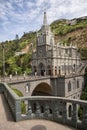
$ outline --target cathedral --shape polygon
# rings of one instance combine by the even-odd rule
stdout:
[[[76,72],[78,69],[81,63],[80,56],[79,52],[78,54],[78,49],[77,47],[70,44],[71,45],[64,45],[60,43],[55,43],[54,35],[51,31],[50,27],[47,22],[47,16],[46,12],[44,12],[43,25],[42,25],[40,33],[37,33],[36,38],[36,52],[33,52],[32,59],[32,71],[34,75],[45,76],[45,75],[60,76],[65,75],[69,75],[73,73],[77,73]]]
[[[32,49],[32,58],[31,63],[32,71],[32,75],[27,83],[27,85],[25,81],[25,85],[23,84],[19,85],[19,84],[16,86],[18,90],[18,88],[22,91],[24,95],[31,96],[29,95],[37,96],[35,95],[44,96],[53,96],[64,97],[69,98],[80,99],[81,93],[82,93],[82,89],[84,85],[84,73],[82,73],[82,72],[84,65],[81,60],[78,50],[77,46],[73,46],[72,44],[68,45],[66,44],[64,45],[60,43],[56,43],[54,38],[54,34],[51,31],[50,27],[47,22],[47,15],[45,11],[44,13],[43,24],[40,30],[36,35],[36,49],[34,52]],[[24,86],[20,88],[20,87],[21,85]]]
[[[35,50],[32,54],[32,74],[36,76],[50,76],[50,82],[53,87],[53,93],[52,95],[63,97],[79,99],[82,91],[82,89],[84,85],[84,74],[81,74],[79,71],[82,66],[82,62],[78,50],[77,46],[73,46],[72,44],[68,45],[67,44],[63,45],[62,43],[56,43],[54,38],[54,34],[51,31],[50,27],[47,22],[47,15],[45,11],[44,13],[43,24],[40,31],[36,35],[36,52]]]

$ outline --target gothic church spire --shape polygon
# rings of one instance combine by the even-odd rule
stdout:
[[[47,15],[45,10],[44,15],[43,24],[44,26],[47,25]]]

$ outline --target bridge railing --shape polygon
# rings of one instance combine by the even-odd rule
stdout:
[[[3,93],[4,91],[4,86],[1,82],[0,87],[0,93]]]
[[[45,119],[54,121],[58,122],[72,126],[76,128],[78,128],[86,130],[87,126],[87,101],[78,100],[70,99],[59,97],[53,97],[45,96],[47,97],[41,96],[43,97],[39,96],[34,96],[30,97],[23,97],[19,99],[21,105],[21,103],[23,103],[25,107],[25,113],[22,113],[22,110],[19,116],[21,117],[19,119],[23,120],[28,119]],[[83,111],[82,120],[79,119],[78,114],[78,113],[79,108],[80,106]]]
[[[50,76],[49,75],[43,76],[37,76],[39,75],[35,76],[30,76],[26,75],[25,77],[22,75],[18,76],[12,76],[12,78],[8,77],[4,77],[4,79],[0,77],[0,81],[3,82],[9,83],[16,82],[23,82],[27,80],[36,80],[41,79],[50,78]]]
[[[78,100],[74,99],[70,99],[61,97],[43,96],[35,96],[23,97],[19,97],[9,88],[7,84],[3,84],[4,90],[5,91],[3,91],[7,101],[11,109],[13,116],[15,120],[15,121],[19,121],[27,119],[45,119],[54,121],[59,122],[63,124],[69,125],[79,129],[86,130],[87,128],[87,101]],[[81,118],[83,119],[81,121],[78,116],[78,112],[79,106],[82,110],[82,114],[83,113]],[[0,86],[1,88],[1,83]]]

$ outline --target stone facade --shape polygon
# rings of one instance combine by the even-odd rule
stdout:
[[[37,34],[36,41],[36,52],[33,52],[32,57],[32,71],[33,75],[29,77],[25,77],[24,80],[16,81],[13,80],[12,83],[10,83],[11,86],[16,88],[22,92],[24,96],[51,96],[64,97],[69,98],[80,99],[81,94],[83,86],[84,86],[84,73],[81,72],[81,71],[86,64],[83,64],[80,59],[80,55],[79,55],[77,47],[71,46],[64,46],[58,43],[57,45],[54,41],[54,37],[50,29],[50,27],[47,23],[46,11],[44,14],[44,18],[43,25],[41,29],[41,34]]]
[[[80,55],[78,52],[78,48],[74,46],[73,46],[70,44],[69,46],[61,44],[62,43],[55,43],[54,36],[52,32],[51,31],[50,27],[47,23],[47,19],[46,12],[44,12],[44,17],[43,24],[41,28],[41,32],[39,35],[37,32],[36,41],[36,52],[33,52],[32,59],[32,68],[33,74],[40,75],[67,75],[71,73],[75,73],[77,69],[78,69],[81,64]]]
[[[47,19],[46,12],[44,12],[44,15],[43,24],[41,28],[41,32],[39,35],[37,32],[36,41],[36,50],[32,55],[32,71],[34,76],[39,75],[44,76],[49,75],[53,77],[55,77],[50,79],[51,85],[53,88],[53,92],[51,93],[55,96],[57,96],[71,98],[79,99],[82,91],[82,88],[84,84],[84,77],[80,72],[79,74],[79,70],[82,66],[82,62],[80,58],[80,53],[79,55],[78,49],[77,47],[70,44],[71,45],[64,45],[60,43],[55,43],[54,36],[52,32],[51,31],[50,27],[47,23]]]

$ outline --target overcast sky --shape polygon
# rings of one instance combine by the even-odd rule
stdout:
[[[22,36],[24,32],[35,31],[39,29],[40,29],[41,26],[43,21],[43,13],[45,9],[47,11],[48,21],[49,24],[55,20],[63,18],[70,19],[85,16],[87,16],[87,0],[0,0],[0,42],[3,41],[14,39],[15,39],[15,35],[17,34],[20,36]]]

